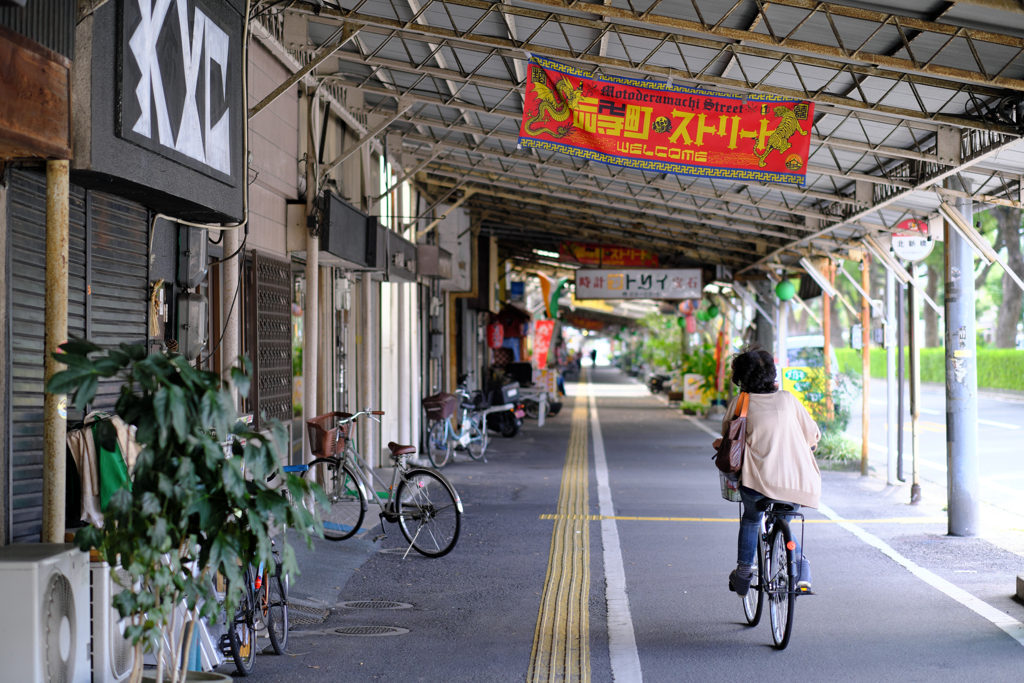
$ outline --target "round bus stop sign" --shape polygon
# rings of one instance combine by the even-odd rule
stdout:
[[[928,224],[918,219],[908,219],[901,222],[892,236],[891,246],[896,255],[903,260],[914,262],[922,260],[928,256],[934,247],[934,241],[928,237]]]

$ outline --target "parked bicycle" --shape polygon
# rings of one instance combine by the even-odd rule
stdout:
[[[452,459],[455,450],[465,450],[473,460],[486,460],[485,454],[489,444],[489,435],[487,427],[487,416],[492,413],[514,409],[512,404],[491,407],[483,392],[479,391],[468,392],[464,384],[453,394],[442,393],[424,399],[423,404],[429,420],[435,421],[428,433],[428,456],[432,464],[437,468],[443,467]],[[457,434],[451,422],[452,417],[458,414],[457,410],[462,410]]]
[[[405,557],[412,548],[426,557],[442,557],[453,549],[459,537],[463,510],[460,498],[451,483],[434,469],[410,465],[409,459],[417,450],[415,446],[388,443],[394,467],[390,487],[377,475],[353,446],[353,425],[361,416],[378,421],[383,412],[366,410],[356,413],[332,412],[307,421],[311,450],[316,457],[309,465],[289,466],[286,471],[303,472],[325,489],[327,505],[315,504],[323,524],[325,538],[335,541],[344,540],[366,529],[362,526],[370,499],[379,506],[382,531],[385,522],[397,524],[409,545]],[[388,493],[386,499],[381,499],[375,486]],[[387,536],[385,532],[374,540]]]
[[[777,649],[786,649],[792,632],[796,596],[801,595],[812,595],[810,591],[798,589],[797,585],[802,558],[804,517],[790,503],[764,498],[756,502],[757,510],[765,513],[761,519],[757,545],[756,562],[750,587],[746,595],[742,598],[744,613],[750,626],[757,626],[762,615],[763,601],[767,596],[773,641]],[[799,554],[787,517],[801,519],[801,540]]]

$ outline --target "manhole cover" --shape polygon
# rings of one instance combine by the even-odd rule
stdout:
[[[337,635],[348,636],[392,636],[405,634],[410,631],[404,628],[381,626],[351,626],[349,627],[341,627],[333,629],[331,632]]]
[[[350,601],[339,603],[337,607],[352,609],[396,610],[401,609],[408,609],[413,608],[411,604],[399,602],[378,600],[380,601]]]

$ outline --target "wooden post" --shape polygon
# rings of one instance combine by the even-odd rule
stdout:
[[[862,476],[868,476],[869,460],[870,406],[870,324],[871,318],[870,301],[869,297],[862,297],[861,321],[862,325],[862,443],[861,468]],[[866,252],[861,263],[862,269],[862,288],[866,294],[870,295],[870,257]]]

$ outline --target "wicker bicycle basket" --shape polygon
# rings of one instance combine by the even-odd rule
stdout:
[[[458,397],[452,394],[443,392],[423,399],[423,405],[427,415],[428,420],[441,420],[446,419],[456,412],[459,404]]]
[[[344,442],[349,438],[352,423],[337,424],[339,420],[350,418],[351,414],[343,412],[332,412],[306,421],[311,453],[317,457],[332,457],[337,455],[339,447],[344,448]]]

